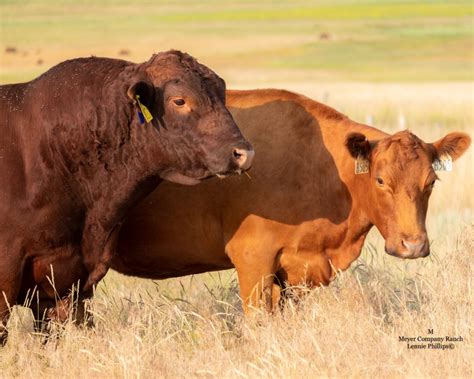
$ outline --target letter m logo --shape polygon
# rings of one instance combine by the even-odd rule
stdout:
[[[428,334],[433,334],[434,332],[434,330],[432,329],[428,329]]]

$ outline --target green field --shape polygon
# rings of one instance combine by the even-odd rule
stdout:
[[[312,78],[320,80],[431,81],[473,80],[473,7],[470,1],[441,2],[437,1],[269,1],[251,2],[192,1],[181,4],[170,1],[86,1],[58,0],[16,1],[2,0],[0,4],[1,25],[0,46],[0,83],[28,80],[52,65],[67,58],[92,55],[119,56],[120,49],[129,51],[123,58],[139,61],[147,59],[152,52],[173,48],[184,49],[224,74],[229,70],[262,71],[291,79],[293,70],[304,71]],[[15,53],[5,53],[6,46],[17,48]],[[229,77],[238,84],[240,79],[236,74]]]

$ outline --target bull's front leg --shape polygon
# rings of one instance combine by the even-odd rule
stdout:
[[[78,293],[76,291],[72,290],[70,294],[60,299],[52,299],[44,298],[36,302],[32,302],[30,307],[35,315],[35,323],[34,327],[37,332],[45,333],[49,334],[52,322],[60,324],[64,324],[67,320],[71,320],[78,326],[93,327],[93,319],[92,315],[88,310],[86,306],[86,300],[92,296],[92,292],[87,292],[82,291]]]
[[[95,202],[87,215],[84,225],[81,248],[85,266],[88,272],[88,277],[83,288],[84,291],[91,291],[94,287],[105,275],[110,267],[111,260],[116,253],[120,228],[128,210],[136,204],[154,189],[163,180],[154,175],[142,179],[140,171],[133,176],[129,176],[129,171],[124,171],[121,173],[127,177],[116,178],[114,186],[105,191],[102,195],[102,200]]]
[[[85,292],[92,291],[94,287],[105,275],[110,267],[110,264],[113,256],[116,252],[119,233],[121,227],[121,223],[117,223],[114,227],[107,228],[98,223],[92,223],[85,226],[82,242],[82,253],[85,266],[88,272],[88,276],[82,290]]]
[[[7,324],[10,314],[11,308],[17,303],[17,299],[20,289],[23,275],[24,265],[24,257],[20,244],[8,242],[8,238],[0,239],[0,324],[0,347],[4,345],[8,336]]]

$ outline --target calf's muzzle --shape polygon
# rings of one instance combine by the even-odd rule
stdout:
[[[407,255],[407,258],[413,258],[426,257],[429,253],[429,244],[426,236],[418,236],[413,238],[406,238],[402,239],[402,244],[406,251],[404,254]]]

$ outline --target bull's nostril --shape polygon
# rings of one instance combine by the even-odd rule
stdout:
[[[244,149],[235,148],[234,150],[233,148],[233,160],[240,170],[248,170],[250,167],[253,159],[254,153],[253,149],[248,150]]]
[[[239,159],[240,159],[243,154],[238,150],[236,149],[235,148],[233,152],[234,158]]]

